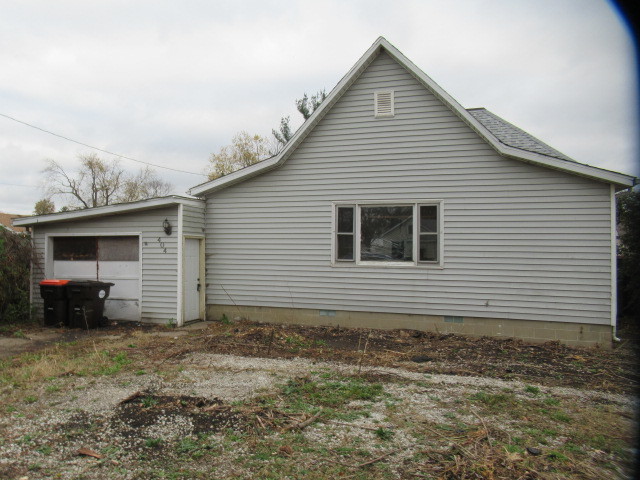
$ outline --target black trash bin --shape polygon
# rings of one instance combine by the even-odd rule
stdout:
[[[67,325],[72,328],[78,328],[91,329],[99,327],[103,322],[104,304],[109,295],[110,288],[115,283],[85,280],[70,280],[67,285],[68,307],[68,316]]]
[[[44,301],[44,326],[58,326],[66,325],[68,321],[68,308],[67,285],[70,280],[52,279],[46,279],[40,282],[40,286],[41,296]]]

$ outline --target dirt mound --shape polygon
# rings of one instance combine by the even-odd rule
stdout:
[[[177,426],[175,434],[169,436],[210,434],[231,429],[237,431],[246,430],[247,420],[242,414],[233,411],[219,399],[210,399],[181,395],[156,395],[146,392],[138,392],[120,403],[110,421],[110,427],[114,432],[123,437],[139,437],[141,431],[148,433],[147,437],[155,437],[163,430],[163,426]]]

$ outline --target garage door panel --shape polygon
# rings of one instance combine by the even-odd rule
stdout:
[[[140,265],[138,261],[101,261],[99,264],[99,276],[102,277],[125,278],[139,278],[140,274]]]
[[[54,250],[59,251],[58,256],[64,260],[53,260],[54,277],[81,280],[97,280],[114,283],[110,290],[110,294],[105,303],[105,316],[115,320],[140,320],[140,267],[138,246],[139,242],[138,237],[127,237],[84,237],[82,242],[75,242],[74,237],[60,237],[54,239]],[[83,260],[75,249],[76,243],[82,248]],[[88,252],[93,238],[94,252]],[[92,261],[86,258],[93,256]]]
[[[123,300],[110,298],[105,302],[104,315],[110,319],[115,320],[130,320],[135,321],[140,319],[139,306],[138,300]]]
[[[54,278],[63,279],[73,279],[92,280],[96,280],[96,260],[91,261],[54,261]]]

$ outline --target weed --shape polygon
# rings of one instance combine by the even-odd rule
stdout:
[[[526,393],[531,393],[529,394],[537,395],[540,393],[540,389],[539,388],[535,386],[527,385],[524,390],[525,390]]]
[[[163,442],[163,440],[159,438],[147,438],[144,443],[146,447],[153,448],[159,447]]]
[[[556,451],[549,451],[546,455],[547,458],[554,461],[560,461],[564,462],[569,460],[568,457],[561,453]]]
[[[394,433],[392,430],[386,429],[382,427],[380,427],[374,431],[375,435],[381,440],[386,441],[390,440],[393,437]]]
[[[565,450],[572,453],[582,454],[584,452],[581,448],[576,445],[572,443],[566,443],[563,448]]]
[[[352,447],[338,447],[334,449],[334,452],[339,455],[346,456],[352,455],[355,451],[356,449]]]
[[[470,400],[478,401],[482,403],[490,409],[493,410],[501,410],[510,404],[518,403],[516,397],[511,393],[498,393],[494,394],[481,391],[470,396]]]
[[[121,447],[113,445],[108,446],[101,449],[101,453],[105,454],[106,455],[113,455],[120,452],[122,449]]]
[[[141,401],[143,407],[146,408],[150,408],[157,405],[159,403],[158,399],[148,396],[144,397]]]
[[[283,393],[289,397],[289,401],[293,404],[298,404],[299,407],[308,407],[303,409],[308,410],[309,405],[336,408],[354,400],[374,400],[384,393],[382,385],[375,383],[369,383],[360,379],[344,377],[329,381],[313,381],[310,377],[298,378],[300,379],[290,380],[282,389]]]
[[[570,416],[565,413],[560,411],[556,411],[551,414],[551,418],[557,421],[565,423],[569,423],[573,420]]]
[[[131,363],[131,360],[127,359],[127,355],[124,351],[116,354],[111,357],[108,351],[104,351],[103,354],[105,360],[102,365],[95,370],[95,374],[100,375],[112,375],[121,371],[122,367]]]
[[[521,454],[524,453],[525,450],[521,447],[519,445],[509,444],[504,446],[505,450],[510,453],[517,453]]]
[[[229,325],[233,323],[229,319],[226,314],[223,314],[220,319],[220,322],[224,325]]]
[[[18,330],[13,333],[13,335],[14,337],[22,339],[26,339],[27,338],[23,331],[22,330]]]
[[[46,392],[48,393],[52,393],[60,391],[60,387],[56,385],[48,385],[45,389]]]
[[[560,400],[557,399],[552,397],[547,397],[543,400],[544,404],[551,406],[557,406],[560,404]]]
[[[205,442],[198,442],[198,440],[190,438],[183,438],[179,443],[176,449],[178,453],[183,454],[189,454],[190,457],[195,459],[200,458],[205,454],[206,450],[212,449],[210,445]],[[207,440],[204,436],[199,439],[200,441]]]
[[[135,371],[135,375],[139,376],[147,374],[146,373],[146,371],[142,369]]]
[[[24,398],[24,402],[30,404],[34,403],[38,401],[38,398],[35,396],[29,395],[31,396],[27,396]]]
[[[169,318],[165,324],[165,327],[169,329],[172,329],[177,327],[177,323],[175,318]]]
[[[52,451],[52,448],[49,446],[43,446],[39,448],[38,447],[37,451],[42,454],[46,456],[50,455]]]

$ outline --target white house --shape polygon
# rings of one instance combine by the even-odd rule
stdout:
[[[537,341],[557,339],[570,344],[609,343],[615,334],[616,312],[615,223],[615,192],[634,184],[634,177],[578,163],[484,109],[465,109],[385,39],[379,38],[339,83],[278,155],[242,170],[192,188],[189,193],[204,200],[204,210],[196,200],[180,200],[198,211],[204,226],[207,317],[242,317],[265,321],[387,328],[409,328],[480,335],[512,336]],[[141,259],[141,318],[162,322],[166,313],[153,306],[158,299],[169,304],[179,322],[186,320],[184,279],[187,226],[169,243],[175,251],[174,269],[163,284],[164,297],[145,285],[156,285],[157,264],[145,274],[145,259]],[[58,222],[55,215],[15,221],[15,225],[33,225],[36,245],[41,253],[54,226],[69,234],[81,231],[92,235],[106,218],[97,210],[90,223],[78,211]],[[169,215],[168,211],[151,208],[130,213],[138,222],[155,211],[149,243],[160,237],[158,220]],[[51,218],[49,225],[40,234],[38,222]],[[165,258],[155,250],[148,259]]]

